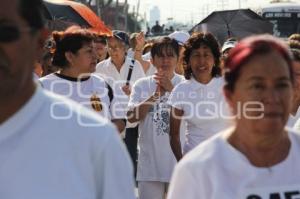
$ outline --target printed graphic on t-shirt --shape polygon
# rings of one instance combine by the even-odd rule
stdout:
[[[238,198],[245,199],[300,199],[300,184],[298,185],[285,186],[275,187],[260,188],[252,189],[245,189],[242,194],[242,195],[243,196]]]
[[[90,99],[92,108],[96,111],[98,112],[102,111],[102,106],[100,98],[95,94],[93,94]]]
[[[162,96],[161,96],[159,100],[153,107],[150,111],[153,112],[152,119],[153,122],[155,126],[155,131],[156,131],[158,136],[161,135],[165,135],[169,133],[169,127],[170,109],[170,105],[167,104],[168,99],[168,95],[166,94]]]

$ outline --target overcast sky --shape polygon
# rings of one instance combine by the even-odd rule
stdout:
[[[237,9],[240,4],[242,8],[256,6],[263,3],[270,2],[267,0],[210,0],[206,1],[196,0],[140,0],[140,8],[139,13],[143,15],[145,12],[149,20],[149,10],[154,6],[158,6],[160,10],[161,18],[161,23],[166,23],[168,18],[173,18],[174,21],[178,21],[186,23],[197,22],[212,11],[217,9],[219,10],[223,7],[229,9]],[[128,3],[132,5],[137,5],[138,0],[128,0]],[[293,0],[296,1],[300,3],[300,0]],[[131,10],[134,8],[131,6]]]

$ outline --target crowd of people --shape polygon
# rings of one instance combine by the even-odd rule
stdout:
[[[230,38],[221,46],[215,36],[208,32],[195,32],[191,34],[180,31],[148,41],[143,32],[129,34],[120,30],[113,30],[111,38],[77,26],[72,26],[63,31],[54,31],[48,36],[42,20],[42,0],[3,0],[0,10],[0,172],[0,197],[9,199],[30,198],[152,199],[213,199],[228,198],[232,199],[295,198],[300,197],[300,43],[300,34],[292,34],[287,41],[268,35],[257,35],[242,39]]]

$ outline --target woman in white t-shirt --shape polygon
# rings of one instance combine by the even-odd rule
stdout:
[[[139,122],[139,151],[137,171],[137,179],[138,183],[139,199],[164,199],[173,170],[176,163],[176,159],[172,153],[169,143],[169,115],[170,107],[167,102],[172,89],[183,80],[183,77],[175,73],[175,68],[178,61],[179,49],[178,43],[173,39],[166,37],[164,37],[159,40],[155,41],[151,50],[152,60],[153,65],[156,67],[158,72],[151,76],[139,79],[134,85],[131,93],[129,102],[128,121],[131,122]]]
[[[119,104],[116,96],[121,96],[117,94],[114,95],[112,90],[108,84],[101,78],[92,74],[95,70],[97,58],[94,44],[95,34],[91,33],[90,31],[73,26],[68,29],[64,32],[53,32],[53,37],[56,44],[56,48],[53,57],[52,64],[60,68],[59,71],[48,75],[40,79],[42,86],[46,89],[58,94],[66,96],[71,99],[96,112],[100,115],[112,121],[118,128],[120,132],[125,128],[125,124],[122,118],[125,118],[125,112],[123,111],[118,112],[112,111],[118,108]]]
[[[285,130],[285,125],[292,107],[293,86],[294,82],[291,53],[282,41],[270,35],[262,35],[248,38],[241,41],[230,53],[225,63],[225,81],[224,92],[229,105],[235,118],[235,126],[202,143],[184,157],[176,167],[170,186],[168,199],[249,199],[282,198],[300,198],[300,158],[299,154],[300,148],[300,134]]]
[[[224,110],[225,105],[225,101],[223,97],[222,89],[224,82],[222,77],[221,79],[220,58],[220,52],[218,43],[215,37],[210,33],[204,33],[200,32],[192,35],[188,40],[185,45],[184,57],[183,58],[186,66],[184,73],[186,80],[178,85],[174,88],[169,99],[169,103],[172,107],[170,118],[170,143],[174,154],[178,161],[182,158],[182,155],[186,153],[202,142],[228,126],[228,121],[224,119],[225,114]],[[180,125],[182,119],[186,124],[186,128],[183,152],[181,148],[180,131]]]

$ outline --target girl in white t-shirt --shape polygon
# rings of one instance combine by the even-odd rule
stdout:
[[[172,113],[170,116],[170,143],[174,154],[179,162],[183,154],[185,154],[199,144],[229,125],[226,119],[224,119],[225,114],[225,101],[222,94],[223,78],[221,78],[220,59],[220,52],[218,43],[214,36],[210,33],[204,33],[200,32],[192,35],[188,40],[185,45],[184,57],[183,58],[186,66],[184,73],[186,80],[178,85],[173,90],[169,99],[169,103],[172,107]],[[183,152],[182,154],[180,135],[180,125],[182,118],[186,123],[186,128]]]
[[[282,198],[300,198],[300,158],[299,154],[300,146],[300,134],[285,130],[285,125],[292,107],[293,87],[294,81],[291,55],[284,43],[275,37],[267,35],[262,35],[244,39],[231,51],[225,63],[225,79],[224,94],[235,118],[235,126],[202,143],[184,157],[179,163],[175,170],[171,183],[167,199],[249,199]]]
[[[98,113],[102,116],[112,121],[118,128],[120,132],[125,128],[125,124],[122,118],[125,118],[125,111],[114,112],[120,105],[116,97],[121,95],[115,94],[115,96],[109,85],[103,79],[92,74],[95,70],[97,58],[94,44],[95,34],[92,33],[79,27],[71,27],[64,32],[54,32],[53,36],[56,48],[53,57],[52,64],[60,68],[58,72],[46,76],[40,79],[42,86],[46,89],[58,94],[66,96],[88,108]]]
[[[166,37],[154,42],[151,52],[153,65],[156,67],[158,72],[155,75],[139,79],[134,85],[131,93],[129,102],[128,121],[131,122],[139,122],[139,151],[137,171],[137,179],[138,183],[139,199],[164,199],[173,170],[176,163],[176,159],[172,153],[169,143],[169,115],[170,107],[167,103],[169,95],[173,88],[183,80],[183,77],[174,72],[178,60],[179,48],[178,43],[173,39]]]

